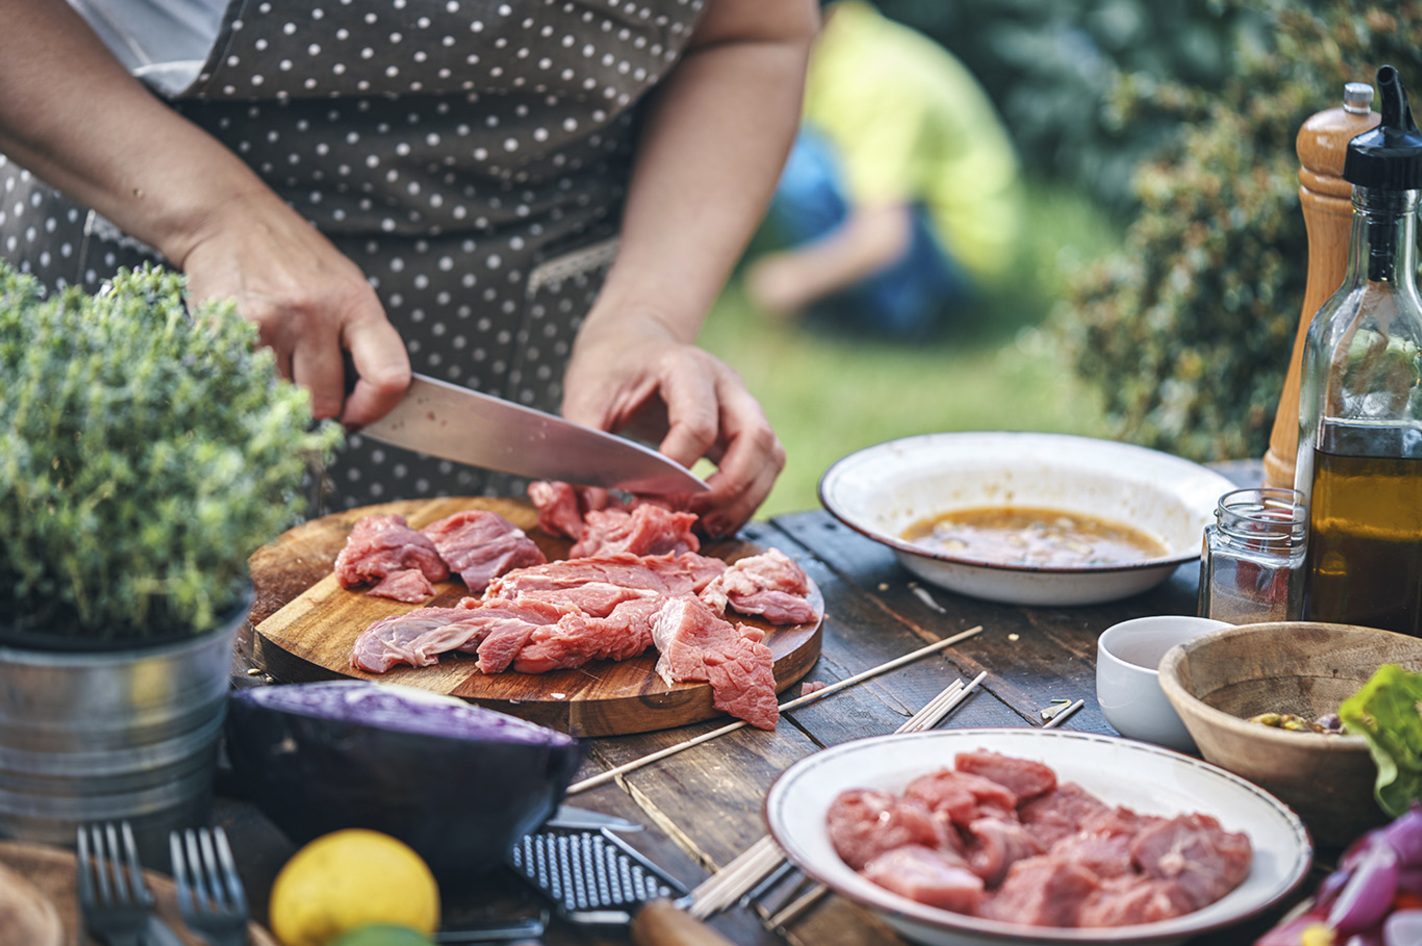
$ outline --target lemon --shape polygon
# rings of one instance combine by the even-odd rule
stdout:
[[[380,924],[359,927],[346,933],[330,946],[433,946],[433,941],[423,933],[408,927]]]
[[[438,885],[427,864],[403,842],[377,831],[353,828],[339,830],[313,840],[297,851],[279,872],[272,887],[269,910],[272,931],[284,946],[329,946],[342,935],[360,927],[382,924],[407,928],[429,936],[437,927],[440,913]]]

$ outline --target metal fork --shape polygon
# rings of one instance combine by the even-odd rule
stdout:
[[[169,843],[179,911],[188,927],[216,946],[243,946],[247,942],[248,905],[225,832],[219,827],[213,829],[201,828],[170,832]]]
[[[107,946],[143,946],[145,927],[153,911],[154,899],[144,879],[133,832],[128,821],[116,825],[112,822],[78,827],[76,838],[77,869],[76,884],[81,916],[88,932]]]
[[[766,930],[782,929],[807,911],[829,892],[823,884],[812,884],[802,875],[794,883],[783,883],[795,870],[772,837],[765,836],[692,891],[688,914],[704,919],[736,903],[756,903]],[[943,719],[976,688],[986,676],[985,670],[966,685],[957,679],[903,723],[895,733],[909,733],[930,729]],[[783,890],[772,908],[764,899],[769,892],[778,888]]]

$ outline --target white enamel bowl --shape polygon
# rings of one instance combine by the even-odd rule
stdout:
[[[908,939],[933,946],[1011,946],[1104,943],[1164,946],[1237,923],[1276,904],[1302,882],[1311,866],[1312,848],[1305,826],[1293,811],[1257,786],[1201,760],[1135,741],[1072,731],[1032,729],[959,729],[877,737],[842,744],[811,755],[787,769],[771,786],[765,805],[770,832],[793,864],[840,895],[870,909]],[[1241,885],[1220,900],[1190,914],[1155,923],[1104,929],[1061,929],[1026,926],[967,916],[917,903],[876,885],[851,869],[835,853],[825,823],[832,800],[846,789],[864,787],[900,792],[913,778],[951,764],[957,753],[981,748],[1043,762],[1055,770],[1060,781],[1074,781],[1109,804],[1128,806],[1140,812],[1165,816],[1198,812],[1216,817],[1225,830],[1248,834],[1254,852],[1251,871]]]
[[[1179,565],[1199,558],[1205,525],[1211,522],[1219,496],[1237,487],[1225,477],[1198,464],[1154,450],[1113,441],[1065,435],[1022,432],[967,432],[920,435],[865,448],[836,461],[819,480],[819,497],[825,508],[845,525],[891,548],[905,568],[924,580],[962,594],[1011,604],[1056,606],[1100,603],[1142,592],[1167,579]],[[900,538],[910,526],[955,510],[1008,505],[1047,508],[1088,515],[1128,525],[1156,538],[1167,548],[1164,555],[1132,564],[1054,567],[986,561],[931,551]]]

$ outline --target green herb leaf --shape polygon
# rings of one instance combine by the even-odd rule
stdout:
[[[1381,666],[1360,690],[1341,704],[1338,711],[1349,732],[1365,736],[1378,770],[1375,793],[1382,810],[1394,817],[1402,815],[1414,800],[1422,799],[1422,715],[1418,708],[1422,698],[1422,673],[1410,672],[1394,663]]]

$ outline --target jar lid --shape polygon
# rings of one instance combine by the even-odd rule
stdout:
[[[1381,121],[1379,125],[1353,138],[1348,145],[1344,166],[1343,178],[1356,186],[1389,190],[1422,189],[1422,135],[1413,118],[1405,91],[1395,68],[1385,64],[1377,71],[1377,82],[1381,97]]]

